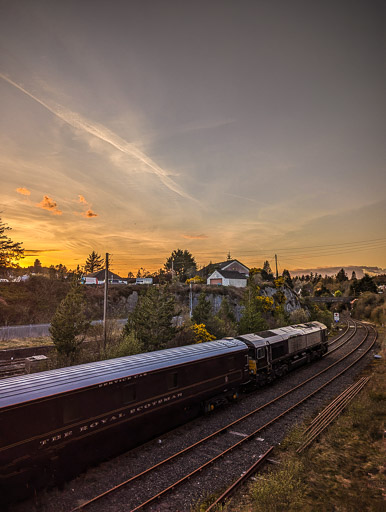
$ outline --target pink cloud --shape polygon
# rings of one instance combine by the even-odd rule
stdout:
[[[19,194],[28,196],[32,193],[26,188],[24,187],[20,187],[15,190],[19,193]]]
[[[58,209],[57,204],[53,199],[46,195],[45,194],[41,202],[36,204],[37,207],[50,211],[53,215],[62,215],[63,212]]]
[[[98,216],[99,215],[94,212],[89,208],[87,211],[81,213],[81,215],[87,218],[90,218]]]

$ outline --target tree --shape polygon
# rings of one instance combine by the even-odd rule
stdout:
[[[84,269],[86,273],[93,273],[104,268],[104,260],[99,254],[94,251],[92,251],[92,252],[88,257],[86,261]]]
[[[207,325],[208,322],[211,318],[213,314],[212,311],[212,306],[210,302],[206,298],[205,292],[202,292],[199,297],[199,299],[196,307],[194,308],[192,316],[192,321],[197,324],[203,324]]]
[[[366,273],[362,279],[353,281],[350,287],[350,294],[357,295],[364,292],[370,292],[377,293],[378,288],[376,284],[372,278],[367,274]]]
[[[66,266],[60,263],[61,264],[59,264],[55,266],[56,274],[57,279],[64,281],[67,273],[67,269]]]
[[[0,274],[5,276],[7,269],[15,268],[18,266],[15,262],[19,260],[24,257],[24,249],[21,247],[22,243],[17,242],[13,242],[9,236],[6,233],[12,229],[2,222],[0,217]]]
[[[284,269],[282,275],[286,284],[292,289],[293,289],[293,285],[294,287],[290,273],[287,269]]]
[[[316,297],[327,296],[331,296],[332,294],[331,292],[326,286],[322,285],[321,287],[315,290],[314,295]]]
[[[187,278],[194,276],[197,270],[197,265],[194,258],[190,252],[187,250],[178,249],[173,251],[170,257],[166,261],[164,266],[166,271],[172,271],[178,277],[181,282],[185,282]]]
[[[148,288],[145,294],[140,297],[134,310],[129,316],[126,324],[124,328],[124,335],[134,334],[136,338],[143,346],[145,351],[151,351],[166,348],[167,344],[172,340],[178,331],[178,328],[173,325],[173,317],[179,314],[176,310],[176,304],[175,299],[165,288],[157,288],[153,286]]]
[[[60,303],[52,319],[50,329],[50,333],[53,341],[59,354],[66,357],[70,364],[74,362],[82,344],[90,324],[86,317],[85,311],[86,305],[80,286],[75,282],[71,289],[64,299]]]
[[[42,273],[42,267],[41,263],[39,259],[36,259],[33,266],[33,272],[39,274],[37,273]]]
[[[191,330],[193,331],[194,335],[194,341],[197,345],[197,343],[201,343],[211,341],[215,339],[215,336],[211,334],[207,331],[206,326],[203,324],[195,324],[191,326]]]
[[[274,280],[274,276],[273,274],[268,260],[267,259],[264,263],[263,268],[261,272],[261,277],[262,275],[263,280],[268,281],[272,281]]]
[[[215,335],[219,339],[224,337],[235,336],[237,335],[237,324],[235,315],[228,301],[227,297],[223,297],[220,308],[218,312],[214,317],[213,322],[209,322],[208,327],[211,333]]]
[[[347,274],[346,273],[343,268],[337,273],[336,277],[336,281],[339,282],[343,282],[348,280]]]
[[[352,271],[351,280],[356,280],[357,279],[356,274],[356,272],[354,271]]]
[[[250,279],[246,288],[245,287],[244,296],[242,301],[244,308],[243,313],[239,323],[239,330],[240,334],[254,333],[265,329],[267,326],[266,322],[263,317],[263,311],[265,307],[265,297],[259,295],[260,288]]]
[[[67,276],[67,280],[74,282],[80,282],[83,276],[83,270],[78,264],[75,270],[68,270]]]

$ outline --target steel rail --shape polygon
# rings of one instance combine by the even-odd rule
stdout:
[[[348,338],[339,344],[331,350],[330,350],[325,354],[321,357],[325,357],[330,354],[341,348],[344,345],[351,339],[354,337],[357,331],[357,323],[354,322],[354,329],[352,333],[348,336]],[[348,328],[345,332],[345,335],[349,330],[349,326]],[[338,338],[339,340],[342,336],[339,338]],[[333,343],[335,343],[336,339]],[[331,345],[330,343],[329,348]]]
[[[376,336],[370,347],[353,362],[348,366],[321,386],[296,403],[261,427],[239,441],[194,470],[160,492],[131,510],[130,512],[137,512],[169,492],[179,485],[198,473],[221,458],[246,442],[250,440],[263,430],[273,424],[317,393],[339,377],[365,356],[371,349],[376,341]],[[365,326],[367,333],[361,345],[366,341],[369,335],[369,329]]]
[[[324,418],[327,417],[331,410],[332,412],[338,404],[343,402],[346,398],[350,396],[351,392],[358,386],[360,382],[362,382],[365,377],[362,377],[360,380],[352,384],[337,397],[317,415],[307,428],[306,432],[313,431],[314,427],[317,428],[318,424],[323,421]]]
[[[342,358],[327,367],[299,384],[270,401],[247,413],[236,420],[230,423],[183,449],[164,459],[152,466],[109,489],[72,509],[70,512],[76,512],[82,510],[93,503],[131,483],[141,477],[146,475],[170,461],[188,452],[203,443],[224,432],[228,429],[236,425],[242,421],[253,415],[298,389],[332,368],[346,359],[364,342],[364,339],[361,343]],[[349,340],[357,332],[355,328],[354,334],[350,334]],[[356,327],[356,322],[353,323]],[[328,355],[330,352],[324,355]]]
[[[224,505],[225,503],[238,489],[240,487],[254,474],[267,459],[273,450],[275,446],[271,446],[248,470],[237,480],[214,502],[204,512],[209,512],[215,508],[218,504]]]
[[[305,431],[306,437],[301,446],[296,450],[297,453],[301,453],[338,417],[347,406],[357,395],[364,387],[370,379],[370,377],[366,377],[355,383],[355,387],[351,389],[349,393],[343,398],[341,402],[337,403],[334,408],[329,410],[325,418],[322,418],[318,424],[309,432]]]
[[[325,409],[328,413],[331,408],[331,404],[337,404],[334,410],[335,414],[327,423],[320,420],[321,412],[306,431],[310,429],[311,425],[314,425],[317,421],[321,422],[321,428],[315,436],[304,445],[301,450],[299,448],[296,452],[300,453],[306,447],[333,421],[356,395],[360,392],[370,379],[370,377],[363,377],[348,388],[336,398]],[[255,463],[233,484],[214,502],[204,511],[206,512],[210,512],[218,505],[224,505],[227,500],[235,493],[238,488],[252,476],[257,470],[262,461],[263,457],[266,458],[266,455],[272,451],[274,447],[272,446],[267,453],[263,455],[261,459]],[[357,359],[358,362],[370,350],[376,341],[378,333],[375,331],[376,336],[371,345],[362,356]],[[357,362],[353,362],[351,366]],[[326,385],[327,383],[320,388],[320,389]],[[310,395],[304,399],[307,399]]]
[[[349,331],[350,327],[350,323],[351,319],[348,319],[347,321],[347,325],[345,331],[342,333],[340,335],[330,342],[329,341],[329,346],[333,345],[335,343],[340,339]],[[354,324],[355,326],[355,323]]]

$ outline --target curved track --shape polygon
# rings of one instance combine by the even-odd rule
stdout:
[[[199,496],[205,486],[211,490],[216,483],[215,473],[229,477],[228,482],[236,479],[237,473],[244,471],[263,449],[268,447],[266,440],[256,436],[264,431],[264,437],[273,436],[273,440],[281,438],[285,429],[296,421],[294,410],[303,409],[302,415],[308,412],[304,403],[312,400],[314,409],[323,398],[315,401],[315,397],[322,389],[326,389],[367,354],[375,340],[369,340],[369,329],[350,320],[345,331],[330,342],[330,346],[340,341],[339,345],[329,351],[324,359],[290,374],[274,383],[271,387],[252,393],[240,402],[208,417],[201,418],[168,434],[165,445],[152,442],[128,453],[125,457],[142,470],[136,471],[129,466],[123,470],[131,476],[123,478],[121,469],[114,478],[118,483],[110,487],[99,481],[91,485],[79,495],[78,489],[74,489],[73,494],[61,501],[69,505],[55,509],[68,511],[89,510],[121,510],[117,504],[127,510],[138,510],[146,506],[149,510],[154,509],[153,501],[166,500],[165,510],[189,510],[195,495]],[[38,503],[38,511],[50,511],[50,504]],[[151,449],[151,458],[159,458],[154,463],[144,460]],[[191,479],[188,486],[182,486],[187,479]],[[187,487],[192,487],[194,492],[186,492]],[[355,356],[357,350],[362,350],[359,357]],[[162,457],[170,448],[173,452]],[[183,490],[179,496],[177,491],[179,487]],[[75,480],[70,486],[78,487]],[[175,488],[177,493],[168,495]],[[200,476],[205,469],[205,477]],[[218,488],[225,484],[219,482]],[[235,464],[236,458],[241,460]]]

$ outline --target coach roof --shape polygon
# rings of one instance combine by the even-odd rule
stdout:
[[[219,356],[247,350],[246,344],[236,339],[226,339],[146,353],[59,369],[5,379],[0,382],[0,408],[75,390],[101,384],[107,382],[163,369]]]

